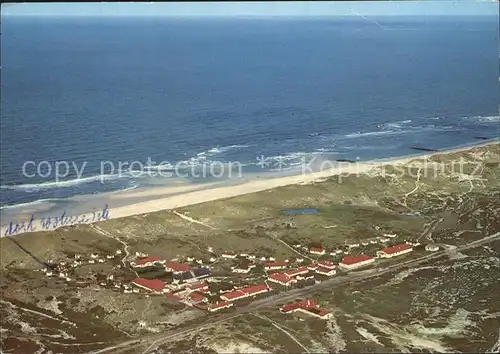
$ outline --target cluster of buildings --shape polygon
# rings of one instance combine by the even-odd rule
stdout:
[[[300,244],[295,244],[293,247],[297,249],[301,249],[306,252],[312,255],[321,256],[326,255],[327,253],[331,256],[338,256],[344,254],[349,254],[351,250],[364,246],[372,245],[381,243],[384,244],[397,237],[397,234],[388,232],[389,233],[383,233],[382,236],[366,240],[359,243],[354,243],[346,244],[342,249],[338,248],[333,250],[329,252],[324,248],[319,246],[308,247]],[[420,244],[418,243],[412,245],[417,246]],[[411,241],[407,243],[411,245]]]
[[[307,280],[314,279],[316,273],[322,275],[329,277],[336,274],[336,266],[333,262],[329,261],[322,261],[317,263],[316,263],[283,272],[272,273],[268,277],[268,281],[280,284],[280,285],[287,286],[298,283],[299,280]]]
[[[135,270],[157,267],[163,268],[167,273],[172,273],[173,279],[171,283],[167,283],[160,279],[153,279],[137,278],[129,284],[115,284],[115,287],[123,287],[125,293],[137,293],[144,291],[150,294],[162,295],[169,299],[212,312],[232,307],[236,301],[253,297],[272,291],[267,282],[288,286],[295,284],[302,280],[315,280],[316,275],[330,277],[337,274],[338,269],[346,271],[360,268],[374,263],[376,258],[390,258],[406,254],[413,250],[411,242],[384,248],[376,252],[376,257],[362,254],[357,256],[348,255],[349,250],[360,246],[360,244],[347,244],[347,250],[334,250],[329,254],[334,256],[345,255],[337,264],[328,260],[319,261],[308,265],[299,266],[304,261],[301,257],[296,259],[294,269],[290,260],[278,261],[273,257],[258,257],[254,255],[245,253],[238,254],[230,252],[223,252],[220,257],[227,260],[246,259],[245,265],[232,266],[232,272],[246,274],[257,266],[257,260],[261,261],[262,266],[267,275],[267,280],[265,284],[221,290],[216,293],[211,293],[207,282],[212,276],[209,266],[201,266],[204,262],[193,257],[186,257],[192,265],[180,263],[177,259],[167,260],[141,253],[136,253],[137,258],[129,263]],[[330,317],[330,312],[319,308],[313,300],[305,300],[293,304],[282,306],[281,312],[286,313],[300,311],[319,318],[326,318]],[[123,253],[119,250],[114,254],[100,256],[96,254],[91,254],[89,260],[83,260],[81,256],[76,256],[72,263],[61,262],[58,267],[62,269],[57,276],[70,280],[64,267],[75,268],[83,264],[101,263]],[[308,249],[310,254],[321,256],[327,253],[323,247],[312,247]],[[385,238],[377,241],[383,242],[397,236],[393,234],[384,234]],[[209,247],[211,255],[210,262],[215,262],[219,258],[213,254],[213,250]],[[367,243],[362,241],[362,245],[376,242],[372,240]],[[45,270],[48,276],[52,276],[50,270]],[[108,282],[113,280],[112,275],[108,277]],[[195,261],[200,266],[194,265]]]
[[[235,290],[227,291],[222,291],[215,293],[210,292],[208,283],[204,282],[187,285],[178,291],[171,292],[166,284],[162,280],[156,279],[151,279],[137,278],[131,283],[136,287],[147,291],[152,294],[163,295],[168,299],[211,312],[217,311],[234,306],[235,301],[247,298],[252,298],[260,294],[268,292],[272,290],[267,284],[250,286]],[[214,301],[210,302],[210,298],[214,298],[218,298]]]
[[[343,257],[337,264],[328,260],[317,261],[311,264],[303,265],[304,259],[299,257],[291,262],[287,259],[278,262],[274,257],[264,256],[258,256],[246,253],[237,254],[232,252],[223,252],[219,257],[214,254],[213,249],[209,246],[210,259],[212,263],[220,259],[244,261],[230,269],[233,273],[248,274],[260,264],[265,272],[263,277],[268,279],[264,284],[247,286],[238,288],[231,285],[227,290],[210,291],[208,282],[212,276],[209,266],[203,266],[204,261],[193,257],[186,257],[190,265],[181,263],[177,259],[167,260],[141,253],[136,251],[136,259],[130,262],[130,266],[137,270],[151,268],[163,268],[165,272],[172,273],[172,282],[167,283],[160,279],[147,279],[139,277],[127,284],[115,283],[113,287],[121,289],[126,293],[139,293],[144,291],[148,294],[161,295],[168,299],[201,309],[210,312],[214,312],[233,307],[237,301],[245,299],[252,299],[259,295],[273,291],[267,283],[273,283],[288,287],[302,280],[313,280],[317,283],[316,276],[332,277],[337,274],[338,270],[348,271],[360,268],[373,264],[376,259],[387,259],[410,253],[419,243],[407,242],[378,250],[374,256],[362,254],[358,255],[348,255],[352,249],[371,244],[384,243],[397,236],[391,233],[384,233],[382,237],[358,243],[347,244],[343,249],[336,249],[330,252],[330,256],[339,256]],[[47,276],[57,276],[70,281],[69,271],[82,265],[87,264],[103,263],[122,254],[122,250],[117,250],[114,254],[102,255],[92,253],[87,259],[77,254],[71,262],[59,262],[55,271],[43,269]],[[317,318],[326,319],[331,317],[331,312],[320,308],[314,300],[309,299],[282,306],[280,310],[283,313],[292,313],[298,311]],[[303,247],[299,244],[293,247],[303,249],[312,255],[323,256],[327,254],[327,250],[322,247]],[[427,245],[425,249],[429,251],[436,251],[440,248],[435,245]],[[113,275],[107,275],[108,285],[113,284]]]
[[[130,262],[131,267],[135,269],[142,269],[150,267],[157,267],[159,266],[163,268],[165,272],[173,274],[173,280],[171,284],[166,284],[159,279],[157,283],[159,288],[161,281],[164,289],[167,285],[170,290],[181,288],[183,283],[191,283],[211,277],[211,272],[209,268],[205,267],[192,268],[191,266],[180,263],[174,260],[167,261],[156,257],[145,257]],[[154,286],[148,290],[157,291]],[[143,278],[138,278],[141,283]],[[163,293],[167,292],[162,290]]]
[[[72,260],[69,260],[57,262],[52,259],[48,260],[47,263],[52,266],[49,268],[43,268],[39,270],[49,277],[58,277],[64,279],[69,282],[72,281],[71,275],[77,268],[87,264],[101,264],[114,259],[117,255],[118,256],[122,254],[122,250],[117,250],[114,254],[100,255],[96,253],[92,253],[87,259],[83,255],[75,254]]]
[[[363,267],[371,264],[375,262],[375,258],[371,256],[367,255],[360,255],[356,256],[345,256],[339,263],[339,268],[346,270],[351,270]],[[408,244],[401,244],[393,246],[384,248],[376,252],[376,258],[391,258],[409,253],[413,251],[413,248]]]

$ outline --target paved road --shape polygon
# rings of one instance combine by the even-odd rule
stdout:
[[[320,292],[325,289],[331,289],[332,287],[344,284],[351,285],[366,281],[367,279],[374,278],[411,266],[415,266],[419,264],[443,257],[451,252],[458,252],[467,250],[500,239],[500,232],[458,247],[452,250],[444,250],[429,254],[419,258],[387,266],[384,268],[377,268],[353,272],[349,273],[345,276],[339,276],[308,287],[295,289],[259,300],[253,302],[246,306],[236,307],[233,311],[214,316],[208,316],[201,318],[199,322],[188,326],[184,328],[171,331],[166,333],[144,336],[140,339],[125,342],[96,351],[92,352],[94,354],[110,352],[118,353],[124,350],[128,351],[133,348],[137,348],[138,352],[140,347],[144,347],[149,344],[149,346],[143,353],[151,353],[151,351],[164,343],[174,339],[177,340],[181,337],[192,332],[224,322],[250,312],[288,302],[297,298]]]

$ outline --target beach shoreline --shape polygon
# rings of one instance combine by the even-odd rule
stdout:
[[[418,154],[340,164],[339,166],[316,172],[305,173],[303,168],[300,174],[269,178],[259,178],[228,183],[210,183],[202,185],[170,186],[151,187],[143,190],[133,190],[120,193],[114,193],[107,196],[104,202],[96,200],[87,204],[91,209],[81,209],[77,212],[72,210],[67,211],[68,215],[78,215],[86,213],[92,215],[93,211],[101,209],[107,204],[109,211],[109,219],[117,219],[179,208],[268,190],[280,187],[313,183],[335,176],[344,177],[355,174],[364,174],[372,169],[387,165],[392,166],[403,165],[415,159],[425,159],[435,156],[463,152],[476,148],[499,144],[499,139],[482,143],[469,145],[435,152],[427,152]],[[43,218],[35,218],[34,223],[30,229],[26,228],[11,235],[16,235],[29,232],[48,231],[69,225],[60,225],[47,229],[42,226]],[[13,227],[10,220],[2,218],[1,237],[9,236],[6,232]],[[93,223],[92,222],[78,222],[76,223]],[[29,222],[29,217],[25,222]],[[55,213],[53,216],[58,217]]]

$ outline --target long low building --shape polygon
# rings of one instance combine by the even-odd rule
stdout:
[[[229,308],[233,306],[234,306],[234,304],[229,302],[221,302],[217,303],[208,305],[207,310],[211,312],[213,312],[221,310],[225,308]]]
[[[310,271],[305,267],[299,267],[299,268],[287,271],[283,273],[285,275],[289,277],[294,277],[298,275],[301,275],[306,274]]]
[[[348,270],[356,269],[361,267],[366,266],[374,262],[376,260],[372,257],[367,255],[360,255],[358,256],[347,256],[343,258],[341,262],[339,262],[339,267],[343,269]]]
[[[165,287],[165,283],[161,280],[156,279],[152,279],[136,278],[132,283],[132,285],[134,285],[140,288],[150,291],[154,293],[160,294],[164,293],[168,291]]]
[[[322,261],[317,264],[321,267],[332,270],[333,269],[337,268],[336,267],[335,263],[334,263],[330,261]]]
[[[264,268],[266,271],[269,270],[274,270],[287,268],[290,265],[286,262],[276,262],[270,261],[272,262],[265,262],[264,264]]]
[[[169,272],[173,272],[175,274],[179,274],[185,272],[191,271],[191,267],[188,265],[182,264],[178,262],[174,261],[165,261],[164,264],[165,271]]]
[[[327,276],[332,276],[336,274],[336,269],[330,269],[322,267],[320,267],[316,269],[316,273],[319,274]]]
[[[256,286],[252,286],[245,288],[241,289],[221,295],[220,298],[225,301],[234,301],[252,296],[255,296],[259,294],[267,292],[271,290],[267,285],[254,285]]]
[[[406,254],[413,251],[413,248],[411,247],[407,244],[401,244],[394,246],[385,248],[379,251],[377,251],[377,256],[381,258],[390,258],[401,255]]]
[[[286,305],[283,306],[280,310],[280,312],[285,313],[292,313],[298,311],[323,319],[327,319],[332,317],[332,313],[324,309],[321,309],[315,300],[306,299],[302,301]]]

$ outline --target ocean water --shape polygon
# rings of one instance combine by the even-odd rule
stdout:
[[[0,190],[2,210],[48,202],[63,203],[71,197],[175,183],[185,178],[198,184],[213,180],[214,171],[236,169],[253,176],[282,171],[294,171],[306,161],[343,159],[362,160],[412,154],[411,145],[435,149],[442,149],[478,142],[477,136],[494,138],[499,136],[498,90],[499,62],[498,17],[402,18],[378,18],[370,21],[359,18],[273,19],[200,19],[23,18],[3,17],[2,22],[2,46]],[[183,171],[183,178],[168,178],[143,171]],[[56,178],[54,168],[57,161],[69,164],[68,175]],[[66,168],[61,163],[60,175],[66,174]],[[207,173],[207,166],[218,166]]]

